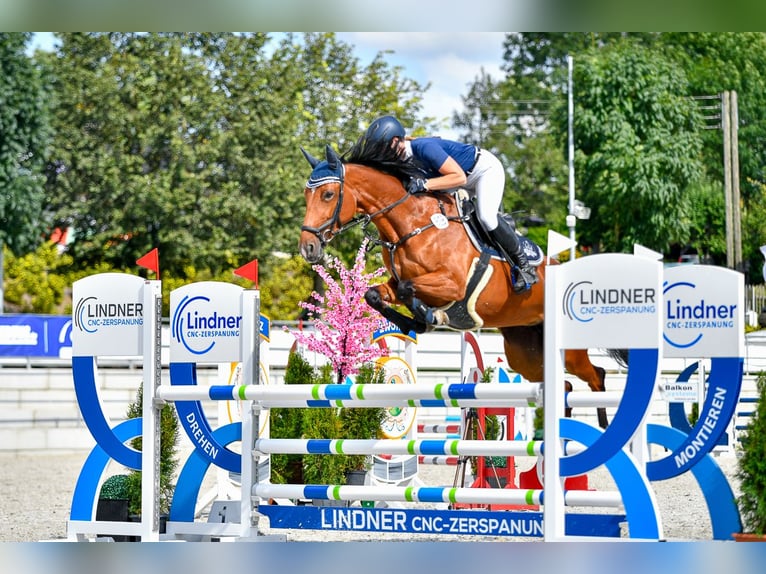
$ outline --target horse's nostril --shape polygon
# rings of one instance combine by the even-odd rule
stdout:
[[[301,243],[299,251],[302,257],[309,263],[315,264],[320,258],[322,251],[315,243],[311,242],[307,242],[305,243]]]

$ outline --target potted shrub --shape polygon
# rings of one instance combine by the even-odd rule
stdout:
[[[271,454],[271,482],[276,483],[301,484],[339,484],[343,482],[347,455]],[[270,435],[274,438],[340,438],[342,433],[338,409],[330,408],[271,408],[270,413]],[[292,352],[289,356],[284,379],[284,384],[332,384],[333,373],[330,366],[326,365],[319,369],[315,369],[300,352]]]
[[[356,381],[360,384],[385,381],[384,371],[374,367],[372,362],[387,354],[387,350],[376,345],[372,334],[386,326],[385,321],[364,302],[364,293],[386,270],[382,267],[370,273],[365,271],[366,239],[358,250],[353,267],[347,268],[338,258],[331,258],[327,266],[314,264],[313,268],[324,281],[326,288],[323,293],[312,292],[311,300],[299,304],[305,310],[313,328],[308,331],[292,331],[296,344],[325,357],[328,361],[317,373],[298,352],[291,353],[284,382],[289,384],[288,376],[298,372],[295,383],[346,384],[350,375],[358,375]],[[300,424],[282,409],[272,409],[272,436],[286,438],[366,439],[377,437],[385,413],[384,409],[361,407],[353,409],[305,409],[301,416]],[[367,456],[329,455],[303,455],[301,469],[303,481],[294,481],[298,470],[290,465],[290,457],[272,456],[272,481],[283,479],[288,483],[341,484],[345,481],[347,471],[366,471]]]
[[[312,484],[340,484],[344,481],[345,455],[305,454],[302,459],[302,470],[305,483]],[[302,425],[302,437],[308,439],[336,439],[341,437],[342,432],[338,408],[310,408],[304,410]],[[324,365],[313,380],[316,384],[332,384],[333,373],[329,365]]]
[[[381,437],[381,425],[386,416],[386,409],[382,408],[359,407],[342,409],[339,416],[340,420],[340,438],[351,439],[376,439]],[[364,484],[366,474],[370,466],[371,457],[366,455],[347,455],[345,461],[345,478],[347,484]],[[359,372],[356,377],[356,384],[382,384],[386,382],[385,371],[380,367],[369,362],[360,367]]]
[[[270,433],[273,438],[291,438],[360,439],[377,438],[386,410],[382,408],[359,408],[338,409],[330,408],[270,408]],[[271,459],[271,479],[273,483],[308,484],[342,484],[350,481],[348,474],[354,471],[366,472],[368,465],[368,457],[361,455],[314,455],[272,454]],[[292,352],[289,357],[284,379],[285,384],[329,384],[333,382],[334,372],[329,364],[317,369],[311,366],[300,352]],[[356,381],[361,384],[385,382],[385,372],[369,363],[361,367]]]
[[[96,512],[96,521],[125,522],[129,521],[129,503],[128,476],[125,474],[118,474],[109,477],[105,480],[100,489]],[[110,535],[115,542],[123,541],[127,541],[129,537],[120,535]]]
[[[160,505],[160,532],[164,532],[164,527],[169,511],[170,504],[173,499],[175,474],[178,464],[176,453],[179,430],[179,425],[175,410],[170,404],[166,404],[161,410],[160,419],[160,447],[159,451],[160,463],[160,481],[159,485]],[[142,471],[131,470],[127,476],[127,487],[129,503],[129,517],[134,520],[140,520],[142,499]],[[126,413],[128,418],[137,418],[143,415],[143,388],[139,386],[134,402],[130,404]],[[139,452],[142,448],[142,439],[138,437],[131,441],[131,446]]]
[[[128,477],[125,473],[111,476],[105,480],[100,489],[97,510],[97,520],[114,521],[126,521],[128,517],[128,504],[129,500]]]
[[[297,438],[303,436],[303,426],[304,416],[308,409],[288,408],[273,408],[269,410],[270,424],[270,437],[275,438]],[[303,455],[297,454],[272,454],[270,458],[271,462],[271,482],[277,484],[285,483],[292,484],[305,484],[303,473]],[[289,354],[284,377],[284,385],[314,383],[317,376],[315,370],[301,353],[293,351]]]
[[[761,372],[757,379],[758,400],[756,409],[746,428],[741,440],[741,455],[738,460],[736,477],[739,481],[740,493],[737,498],[742,525],[742,533],[734,533],[735,539],[753,539],[766,541],[766,372]]]

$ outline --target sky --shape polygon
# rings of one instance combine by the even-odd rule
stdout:
[[[463,109],[461,97],[467,94],[469,85],[480,75],[482,69],[495,78],[500,78],[505,33],[495,32],[337,32],[338,39],[354,47],[354,52],[364,66],[369,64],[377,53],[390,50],[394,53],[383,56],[388,63],[403,67],[405,75],[423,84],[430,83],[431,87],[424,93],[423,112],[425,116],[437,118],[444,127],[437,135],[447,138],[458,136],[449,126],[453,112]],[[37,33],[31,49],[52,49],[55,37],[50,33]]]
[[[430,82],[431,86],[425,94],[423,109],[424,115],[440,119],[451,118],[453,112],[462,109],[461,96],[467,94],[469,85],[480,75],[481,70],[497,79],[502,76],[500,68],[502,62],[504,33],[490,32],[440,33],[434,32],[346,32],[337,34],[339,39],[355,47],[355,53],[364,64],[368,63],[380,51],[393,49],[394,54],[386,55],[386,62],[403,67],[407,76],[422,83]],[[438,135],[451,138],[455,135],[451,130],[444,129]]]

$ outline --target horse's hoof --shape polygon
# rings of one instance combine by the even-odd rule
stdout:
[[[415,292],[412,282],[408,280],[409,281],[402,281],[398,284],[397,289],[397,298],[401,301],[407,302],[412,300],[414,296]]]
[[[383,306],[381,297],[379,292],[375,289],[370,289],[365,293],[364,298],[367,304],[372,308],[376,310],[381,310]]]

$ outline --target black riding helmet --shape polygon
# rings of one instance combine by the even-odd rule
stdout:
[[[376,119],[370,125],[365,133],[364,139],[366,145],[378,145],[382,143],[389,144],[395,136],[403,140],[405,136],[405,130],[401,123],[393,116],[387,115]]]

